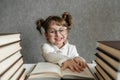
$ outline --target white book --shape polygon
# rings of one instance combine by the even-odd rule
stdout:
[[[8,58],[1,62],[0,63],[0,76],[2,74],[10,67],[21,57],[22,57],[21,53],[19,51],[17,52]]]
[[[18,80],[25,80],[26,79],[26,75],[25,70],[27,69],[24,69],[21,75]]]
[[[20,42],[17,42],[15,43],[1,47],[0,48],[0,62],[8,57],[16,52],[21,49]]]
[[[24,69],[22,65],[17,72],[9,79],[12,80],[18,80],[18,79],[22,73]]]
[[[45,78],[53,78],[62,79],[60,78],[69,79],[85,79],[88,80],[86,79],[90,80],[94,80],[94,77],[88,68],[84,69],[85,70],[79,73],[77,72],[73,72],[68,69],[67,69],[64,71],[61,70],[60,66],[57,65],[52,63],[46,62],[40,62],[40,64],[39,62],[30,74],[29,78],[28,79],[28,80],[32,80],[33,79],[34,80],[34,78],[40,78],[38,79]]]
[[[20,40],[20,33],[8,33],[4,34],[0,34],[0,46],[2,46],[10,43],[15,42]]]
[[[9,80],[13,75],[23,64],[23,59],[22,58],[16,63],[7,71],[0,77],[0,80]]]

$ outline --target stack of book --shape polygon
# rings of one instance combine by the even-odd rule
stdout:
[[[120,80],[120,41],[98,41],[97,43],[97,47],[96,60],[95,60],[97,64],[95,68],[96,68],[96,74],[99,79],[100,80]]]
[[[22,49],[20,45],[21,38],[20,37],[20,33],[8,33],[4,34],[0,34],[0,80],[24,80],[26,76],[25,73],[25,68],[23,68],[23,58],[21,53],[21,49]]]

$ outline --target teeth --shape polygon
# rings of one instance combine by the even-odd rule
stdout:
[[[62,38],[60,39],[55,39],[58,41],[62,40]]]

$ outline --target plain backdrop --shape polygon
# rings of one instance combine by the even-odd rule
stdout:
[[[45,42],[45,38],[39,34],[39,33],[36,29],[35,21],[40,18],[44,19],[51,15],[56,15],[60,16],[64,12],[70,12],[73,17],[74,22],[74,26],[70,32],[69,35],[69,42],[75,45],[76,45],[79,54],[89,62],[90,62],[96,58],[94,54],[96,53],[97,41],[106,40],[120,40],[120,0],[0,0],[0,33],[15,33],[20,32],[21,34],[21,43],[22,49],[21,54],[22,52],[25,63],[34,63],[38,62],[43,61],[43,59],[41,53],[41,48],[40,50],[41,45]]]

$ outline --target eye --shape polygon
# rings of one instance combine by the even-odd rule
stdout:
[[[64,32],[64,30],[62,29],[60,29],[59,32]]]
[[[48,31],[51,33],[55,33],[55,31]]]

